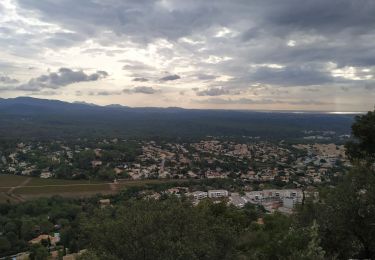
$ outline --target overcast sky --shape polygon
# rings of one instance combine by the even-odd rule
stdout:
[[[190,108],[252,109],[350,111],[365,111],[373,109],[375,102],[375,0],[217,0],[213,1],[193,0],[0,0],[0,97],[29,96],[70,101],[82,101],[104,105],[109,104],[120,104],[130,106],[176,106]]]

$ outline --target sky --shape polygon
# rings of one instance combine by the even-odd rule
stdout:
[[[267,0],[159,0],[1,0],[0,5],[0,98],[23,96],[93,103],[101,105],[118,104],[135,107],[170,107],[226,109],[287,110],[356,111],[373,110],[375,102],[375,0]]]

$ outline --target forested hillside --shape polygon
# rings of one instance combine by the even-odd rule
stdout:
[[[200,110],[173,108],[132,108],[120,106],[108,106],[104,107],[86,104],[69,103],[60,101],[29,98],[16,98],[14,99],[0,99],[0,135],[7,138],[13,138],[21,136],[25,138],[65,138],[81,136],[147,137],[190,138],[199,138],[207,136],[245,136],[262,137],[270,139],[294,138],[303,136],[303,131],[334,131],[338,134],[349,134],[354,115],[343,115],[320,113],[262,112],[219,110]]]

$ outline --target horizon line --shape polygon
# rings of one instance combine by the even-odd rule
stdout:
[[[237,109],[227,108],[223,109],[217,108],[188,108],[173,106],[169,106],[165,107],[161,106],[147,106],[137,107],[118,104],[113,104],[103,105],[76,100],[71,102],[58,99],[37,98],[29,96],[18,96],[13,98],[0,98],[0,99],[7,100],[23,98],[26,98],[38,100],[43,100],[64,102],[70,104],[77,104],[107,108],[112,106],[113,108],[116,106],[119,108],[127,108],[136,109],[149,108],[170,109],[174,109],[172,108],[187,110],[215,110],[219,111],[223,110],[230,111],[256,112],[267,113],[293,113],[298,114],[309,113],[314,114],[312,113],[329,114],[347,115],[354,114],[361,114],[369,112],[367,111],[338,111],[316,110],[300,110],[278,109]]]

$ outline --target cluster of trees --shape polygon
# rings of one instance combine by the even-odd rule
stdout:
[[[73,250],[77,250],[76,229],[79,224],[78,217],[82,212],[91,208],[94,204],[88,200],[88,201],[71,200],[58,197],[54,197],[35,200],[18,204],[0,204],[0,256],[8,255],[28,250],[31,248],[27,242],[41,234],[51,234],[56,232],[61,234],[61,244],[65,247]],[[32,249],[41,253],[46,251],[46,248],[32,247]]]
[[[104,210],[97,210],[93,215],[83,218],[81,228],[82,239],[86,239],[89,253],[82,256],[82,259],[271,259],[275,257],[284,258],[291,256],[301,259],[306,256],[316,260],[324,254],[323,250],[319,247],[316,226],[298,230],[291,229],[292,219],[279,214],[265,215],[264,210],[260,207],[248,204],[242,209],[227,206],[225,202],[215,203],[206,200],[195,207],[190,202],[177,199],[170,198],[163,201],[148,200],[130,201],[114,207],[109,207]],[[265,224],[260,224],[256,221],[262,217]]]

